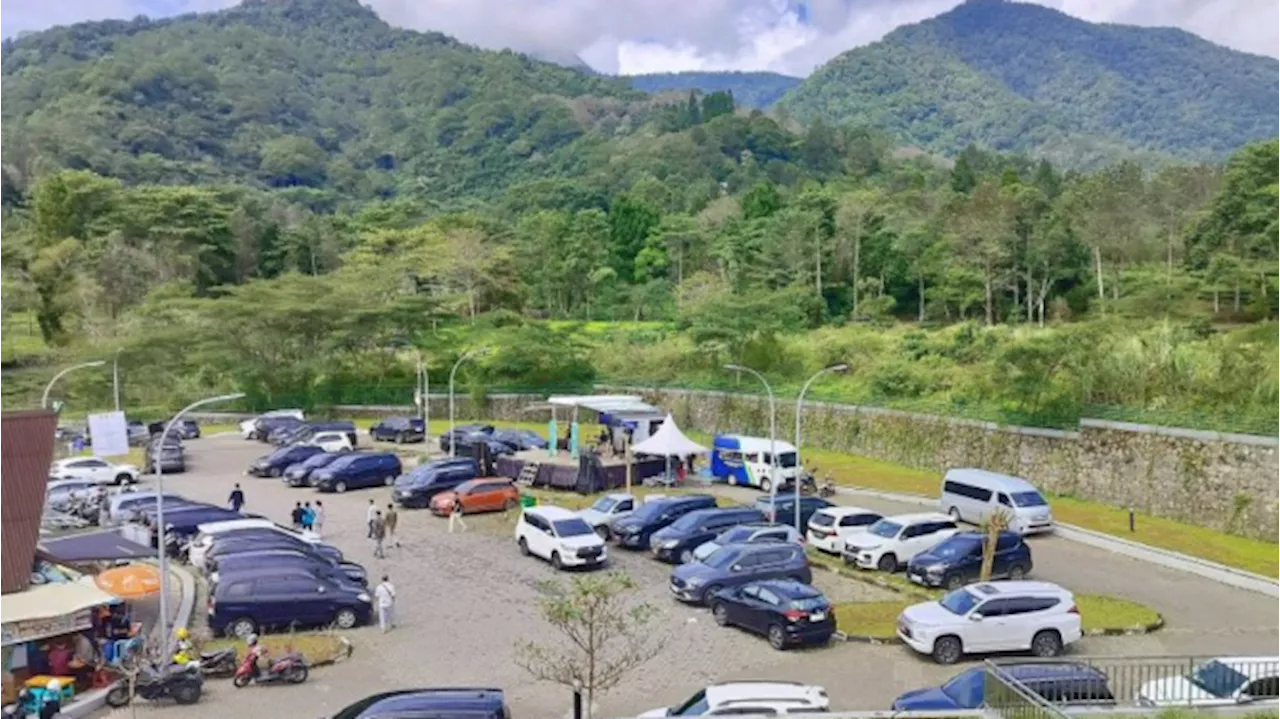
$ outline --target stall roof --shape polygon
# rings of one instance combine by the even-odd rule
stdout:
[[[62,537],[45,541],[40,545],[44,553],[61,562],[74,562],[100,560],[115,560],[152,557],[155,553],[151,548],[124,538],[118,530],[106,530]]]
[[[633,446],[633,451],[639,454],[648,454],[669,457],[681,457],[708,452],[706,448],[687,438],[679,429],[672,415],[668,414],[664,422],[655,434]]]
[[[644,402],[640,397],[625,395],[585,395],[581,396],[552,396],[548,398],[548,404],[555,406],[580,407],[601,413],[628,412],[649,412],[661,414],[658,409]]]
[[[4,599],[2,621],[6,624],[22,621],[57,617],[100,605],[117,603],[118,599],[113,595],[104,591],[93,584],[91,577],[84,580],[34,585],[24,591],[6,595]]]

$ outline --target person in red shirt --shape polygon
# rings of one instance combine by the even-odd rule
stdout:
[[[52,645],[47,654],[48,661],[51,673],[55,676],[67,676],[71,673],[70,668],[70,664],[74,653],[71,647],[64,642],[59,642]]]

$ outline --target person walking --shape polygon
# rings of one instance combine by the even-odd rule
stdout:
[[[228,503],[232,511],[239,513],[245,505],[245,496],[240,484],[236,483],[228,499]]]
[[[313,531],[319,536],[323,536],[323,528],[325,521],[325,510],[321,501],[317,500],[315,504],[313,523]]]
[[[397,548],[401,546],[396,536],[396,530],[398,519],[398,514],[393,503],[389,502],[386,510],[383,516],[387,540],[392,546]]]
[[[369,501],[366,514],[367,530],[367,538],[373,538],[373,529],[375,517],[378,513],[374,499],[370,498]]]
[[[463,518],[463,507],[459,497],[455,496],[449,517],[449,524],[448,529],[449,533],[454,533],[455,524],[460,525],[460,531],[467,531],[467,526]]]
[[[311,531],[314,520],[314,511],[309,500],[304,503],[302,515],[302,526],[303,530]]]
[[[301,529],[302,525],[302,519],[303,511],[301,501],[295,503],[295,507],[291,513],[291,521],[294,529]]]
[[[389,575],[384,575],[375,590],[375,597],[377,602],[379,625],[381,630],[384,634],[394,627],[394,609],[396,594],[394,586],[389,579]]]
[[[374,555],[377,558],[385,558],[384,542],[386,537],[387,531],[385,521],[380,511],[376,510],[371,530],[375,544]]]

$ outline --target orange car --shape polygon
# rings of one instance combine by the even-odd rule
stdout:
[[[435,515],[446,516],[450,513],[456,499],[461,502],[463,512],[467,514],[490,511],[508,510],[519,506],[519,491],[511,480],[505,479],[473,479],[460,484],[455,490],[438,494],[431,500],[430,509]]]

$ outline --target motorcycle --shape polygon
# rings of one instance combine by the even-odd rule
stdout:
[[[836,493],[836,487],[833,481],[828,477],[819,488],[818,493],[821,498],[828,498],[834,496]]]
[[[233,683],[236,688],[242,688],[251,683],[262,684],[272,684],[277,683],[300,684],[307,680],[309,671],[305,659],[300,653],[291,652],[273,660],[265,672],[258,669],[256,655],[250,652],[241,663],[234,676]]]
[[[800,493],[805,496],[809,496],[817,492],[816,481],[812,474],[806,473],[799,477],[800,487]]]
[[[201,652],[197,663],[202,676],[209,678],[220,678],[234,676],[239,665],[236,651],[234,647],[229,647],[220,650]]]
[[[161,669],[149,667],[139,674],[133,682],[132,693],[130,691],[130,681],[126,679],[119,682],[109,691],[105,699],[109,706],[116,708],[128,705],[134,696],[154,701],[169,698],[173,698],[178,705],[189,705],[198,702],[202,695],[203,687],[203,678],[198,663],[193,662],[182,666],[174,666]]]

